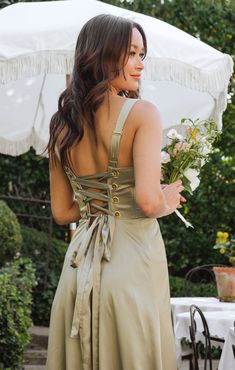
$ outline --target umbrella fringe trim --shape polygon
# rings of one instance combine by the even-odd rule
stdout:
[[[44,52],[29,54],[31,55],[23,55],[16,58],[9,59],[4,61],[0,59],[0,83],[3,84],[21,79],[33,77],[38,75],[42,75],[50,73],[53,74],[67,74],[71,73],[73,67],[74,59],[74,52],[67,53],[66,51],[58,53],[58,51],[44,51]]]
[[[5,138],[0,137],[0,153],[2,154],[14,156],[18,156],[29,151],[32,146],[38,155],[42,154],[46,146],[46,142],[40,138],[34,129],[33,129],[30,135],[23,139],[14,142]],[[217,123],[218,130],[222,130],[222,112],[226,109],[227,103],[227,95],[225,92],[221,92],[221,93],[216,101],[216,104],[211,116]],[[163,131],[167,131],[170,129],[168,128]],[[43,154],[43,156],[47,156],[47,154]]]
[[[231,57],[227,54],[223,54],[224,58],[215,68],[211,67],[207,70],[200,69],[177,60],[161,58],[146,57],[144,76],[145,80],[164,80],[173,81],[187,87],[201,91],[207,91],[216,97],[220,91],[227,88],[233,69],[233,62]],[[4,84],[10,81],[14,81],[19,79],[32,77],[36,75],[51,73],[56,74],[70,74],[73,68],[74,58],[74,52],[60,51],[45,51],[6,60],[0,60],[0,83]]]
[[[9,140],[5,138],[0,137],[0,153],[6,155],[14,156],[18,156],[23,154],[29,151],[32,146],[36,152],[36,154],[41,155],[45,149],[46,145],[45,141],[40,138],[37,134],[34,129],[33,130],[29,136],[23,139],[15,141]],[[44,154],[43,154],[44,157],[48,155]]]
[[[222,114],[227,105],[227,88],[233,69],[233,65],[232,58],[228,55],[224,54],[225,61],[220,68],[218,66],[216,70],[212,68],[208,71],[202,71],[194,67],[188,65],[181,62],[164,59],[147,58],[145,66],[145,80],[164,80],[173,81],[187,87],[202,91],[209,92],[215,100],[215,107],[211,115],[217,123],[220,130],[222,127]],[[41,53],[36,53],[32,56],[25,56],[5,62],[0,60],[0,82],[5,83],[19,79],[47,73],[63,74],[67,74],[71,73],[73,62],[73,51],[69,58],[66,52],[62,52],[58,56],[58,52],[45,52],[43,59]],[[7,155],[18,156],[28,151],[31,146],[36,150],[36,154],[41,154],[47,144],[37,134],[34,129],[29,136],[17,142],[9,140],[5,138],[0,138],[0,152]]]
[[[218,67],[218,63],[216,68],[211,67],[207,70],[198,68],[176,60],[172,60],[165,58],[158,59],[152,58],[146,58],[145,70],[144,71],[144,76],[146,80],[171,81],[178,83],[186,87],[201,91],[209,92],[213,97],[217,98],[218,95],[222,90],[227,89],[228,84],[233,71],[233,59],[228,55],[224,53],[224,59]]]

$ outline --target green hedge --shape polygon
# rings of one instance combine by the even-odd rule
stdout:
[[[183,278],[175,276],[170,276],[170,291],[171,297],[183,297],[187,296],[196,297],[215,297],[217,296],[217,292],[216,285],[211,283],[192,283],[188,282]]]
[[[22,255],[30,257],[33,263],[33,265],[36,271],[36,275],[38,284],[33,291],[33,299],[32,316],[34,324],[39,325],[49,325],[50,312],[51,306],[61,271],[65,254],[67,249],[67,243],[57,239],[52,238],[50,245],[47,234],[25,226],[21,226],[21,230],[23,239],[22,248]]]
[[[33,287],[36,283],[34,271],[30,259],[20,257],[16,257],[13,261],[0,270],[0,354],[0,368],[12,370],[15,369],[22,369],[22,365],[24,352],[26,346],[30,340],[30,335],[27,329],[32,325],[31,314],[31,308],[32,296],[31,292]]]
[[[4,201],[0,200],[0,267],[4,265],[8,261],[12,259],[20,249],[22,241],[20,226],[15,214],[12,211]]]

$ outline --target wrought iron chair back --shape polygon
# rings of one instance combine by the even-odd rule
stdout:
[[[195,315],[197,314],[199,315],[203,325],[203,334],[205,338],[205,344],[204,342],[205,347],[204,368],[204,370],[208,370],[206,369],[212,370],[212,366],[211,345],[211,339],[209,329],[207,323],[207,322],[203,313],[199,307],[195,305],[191,305],[190,308],[190,324],[189,329],[191,341],[192,342],[193,354],[194,359],[193,362],[194,366],[194,370],[199,370],[199,366],[198,362],[199,356],[198,345],[196,339],[197,326],[196,325]],[[209,363],[209,367],[207,366]]]
[[[215,276],[213,271],[213,267],[218,265],[212,264],[207,264],[209,265],[205,265],[197,266],[191,269],[186,273],[185,278],[185,292],[186,296],[190,296],[192,289],[192,283],[209,284],[207,285],[211,284],[213,287],[214,285],[215,295],[216,293],[216,287]]]
[[[183,349],[181,349],[181,360],[184,361],[189,361],[189,370],[194,370],[193,361],[193,352],[191,346],[190,347],[188,346],[187,348]],[[171,312],[171,318],[173,331],[174,333],[174,323],[172,311]]]
[[[232,348],[234,357],[235,359],[235,346],[233,343]],[[234,322],[234,335],[235,333],[235,320]]]

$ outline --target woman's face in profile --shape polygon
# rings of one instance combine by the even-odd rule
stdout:
[[[136,91],[139,87],[140,80],[141,78],[141,74],[144,68],[143,59],[145,56],[143,41],[141,34],[136,28],[133,28],[132,35],[131,45],[129,53],[127,56],[128,59],[124,67],[120,72],[119,76],[114,80],[112,81],[111,86],[118,92],[123,90]]]

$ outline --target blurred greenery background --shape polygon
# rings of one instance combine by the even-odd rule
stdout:
[[[201,184],[192,196],[187,196],[188,201],[181,211],[192,223],[195,229],[186,229],[183,223],[174,215],[160,220],[161,227],[166,247],[173,295],[183,295],[183,287],[179,280],[191,267],[202,264],[227,263],[223,256],[213,249],[216,232],[220,230],[235,233],[234,218],[235,210],[235,80],[233,77],[229,86],[228,103],[227,109],[223,116],[223,133],[220,140],[216,145],[209,163],[205,165],[201,173]],[[132,1],[122,0],[105,1],[105,2],[156,17],[177,27],[200,39],[215,48],[234,57],[235,33],[235,1],[210,0],[164,0],[136,0]],[[33,312],[34,322],[47,324],[49,316],[48,304],[50,306],[61,268],[67,240],[67,231],[63,228],[53,225],[53,240],[47,237],[49,226],[49,219],[26,218],[18,216],[22,232],[22,240],[21,254],[32,258],[39,283],[34,290],[35,309]],[[32,150],[18,157],[0,155],[0,195],[17,215],[28,213],[50,218],[50,204],[33,204],[21,201],[5,199],[4,196],[16,196],[49,200],[49,190],[48,159],[39,159]],[[16,2],[12,0],[1,0],[0,8]],[[50,240],[55,247],[53,251],[48,252],[47,244]],[[38,304],[42,294],[42,305]],[[46,279],[43,270],[47,274]]]

